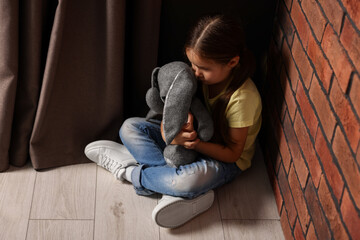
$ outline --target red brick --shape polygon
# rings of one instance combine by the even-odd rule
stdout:
[[[354,22],[359,30],[360,28],[360,1],[356,0],[342,0],[342,2],[346,9],[350,17]]]
[[[318,239],[315,232],[314,226],[312,222],[310,222],[310,224],[306,238],[306,240],[318,240]]]
[[[312,137],[315,138],[316,131],[318,126],[318,121],[315,114],[314,110],[311,105],[307,96],[306,95],[303,87],[301,83],[297,88],[296,98],[301,110],[302,114],[303,117]]]
[[[293,44],[292,49],[293,56],[295,60],[295,64],[296,64],[300,72],[300,74],[305,85],[307,89],[309,88],[312,75],[312,68],[305,53],[297,36],[296,37],[295,35]]]
[[[305,162],[302,156],[300,154],[299,158],[294,158],[293,160],[295,168],[296,171],[302,188],[305,188],[306,182],[309,175],[309,172],[305,164]]]
[[[303,158],[301,154],[300,150],[294,130],[291,124],[290,119],[287,114],[286,116],[285,114],[284,125],[284,131],[287,138],[291,154],[292,154],[293,162],[301,185],[303,189],[305,186],[309,171],[308,170],[306,166]]]
[[[305,14],[309,22],[311,27],[313,30],[316,37],[320,42],[327,22],[322,13],[318,5],[315,0],[305,0],[307,1],[302,1],[302,7]]]
[[[343,126],[346,135],[352,149],[355,153],[360,138],[359,123],[351,107],[349,101],[345,97],[340,88],[337,82],[338,81],[334,81],[330,94],[330,99],[335,111],[339,118]]]
[[[299,221],[297,221],[295,225],[294,232],[294,236],[296,240],[305,240],[305,238],[300,225]]]
[[[332,71],[328,62],[325,58],[321,50],[321,49],[313,37],[310,37],[309,42],[308,49],[308,54],[315,67],[315,71],[319,77],[323,85],[327,92],[328,92],[330,86],[330,82],[332,74]]]
[[[342,9],[338,2],[338,1],[319,0],[319,2],[325,13],[330,22],[333,26],[338,35],[340,32],[343,15],[344,14]]]
[[[294,226],[295,220],[297,216],[296,208],[295,207],[293,197],[292,197],[288,181],[284,170],[281,166],[280,168],[278,178],[280,189],[282,194],[285,207],[291,228]]]
[[[327,145],[326,141],[321,131],[318,131],[315,142],[315,147],[318,154],[321,160],[324,170],[327,179],[337,200],[339,204],[340,200],[344,185],[342,178],[334,162],[334,160]]]
[[[336,122],[336,120],[333,114],[328,101],[319,84],[318,80],[315,76],[313,80],[312,79],[312,84],[309,92],[310,98],[314,105],[318,116],[325,132],[327,139],[330,140],[332,136]]]
[[[280,112],[281,110],[280,115],[281,118],[283,123],[283,121],[284,117],[287,111],[287,107],[284,99]]]
[[[333,200],[330,192],[326,183],[324,176],[322,176],[319,187],[318,192],[319,199],[325,214],[330,224],[330,227],[333,233],[334,238],[344,240],[349,239],[342,223],[336,206]]]
[[[343,135],[342,131],[337,127],[335,134],[333,142],[333,151],[337,158],[339,164],[341,168],[346,181],[351,193],[353,196],[356,205],[359,209],[360,207],[360,174],[359,169],[356,163],[356,161],[352,155]]]
[[[291,11],[291,17],[294,23],[299,34],[299,35],[304,47],[307,48],[309,38],[310,34],[311,33],[310,28],[303,13],[301,9],[298,1],[295,1],[293,4]]]
[[[353,240],[354,239],[360,239],[360,233],[359,229],[360,223],[360,217],[351,200],[349,194],[347,190],[345,190],[344,195],[342,200],[341,209],[342,216],[348,230]]]
[[[280,190],[277,179],[275,178],[273,182],[272,183],[272,187],[274,194],[276,203],[277,205],[279,215],[283,204],[283,200]]]
[[[288,43],[292,44],[291,43],[294,35],[294,27],[291,20],[287,9],[286,8],[286,7],[282,1],[279,1],[279,11],[278,16],[279,22],[281,25],[283,29],[285,38],[287,39]]]
[[[325,217],[323,214],[317,197],[315,188],[310,179],[305,190],[305,197],[307,201],[308,207],[314,224],[315,230],[319,239],[331,239],[331,236],[330,231],[326,222]]]
[[[306,202],[301,188],[298,180],[292,164],[289,174],[288,180],[289,178],[289,183],[293,196],[295,204],[296,207],[298,211],[298,215],[300,220],[303,232],[306,232],[310,218],[307,208]]]
[[[343,48],[341,45],[337,36],[331,27],[328,24],[325,31],[322,43],[322,47],[326,55],[329,60],[343,92],[346,92],[350,78],[353,68],[350,63],[348,57],[347,57]]]
[[[319,182],[322,171],[316,155],[314,147],[310,139],[308,134],[304,123],[300,116],[300,114],[297,114],[295,120],[294,125],[294,129],[299,142],[301,148],[308,165],[315,187],[318,187]]]
[[[356,160],[359,165],[360,165],[360,142],[357,150],[356,159]]]
[[[288,44],[284,42],[282,51],[283,55],[283,59],[285,67],[286,72],[288,73],[288,77],[291,83],[291,87],[295,92],[296,90],[296,86],[299,78],[299,74],[297,70]],[[283,76],[283,72],[281,75],[281,78],[282,84],[285,80],[282,76]]]
[[[340,40],[353,62],[358,71],[360,71],[360,37],[357,33],[356,31],[351,24],[347,17],[345,17],[344,26],[341,35]]]
[[[292,4],[293,0],[284,0],[285,3],[288,10],[290,11],[291,9]]]
[[[352,84],[349,95],[351,101],[358,115],[360,115],[360,80],[359,75],[357,75],[355,74],[353,78]]]
[[[282,228],[284,236],[286,240],[290,240],[293,239],[292,232],[292,231],[289,224],[288,218],[283,208],[280,218],[280,221]]]
[[[278,171],[282,162],[283,162],[282,159],[281,154],[278,154],[276,158],[273,166],[275,169],[276,174],[278,174]]]
[[[288,145],[284,134],[283,129],[281,129],[280,135],[278,141],[279,148],[280,152],[282,158],[286,173],[290,172],[289,171],[291,159],[291,155],[290,154]]]
[[[290,85],[289,79],[287,77],[284,70],[282,70],[281,77],[281,85],[283,92],[286,104],[290,115],[292,120],[293,120],[295,115],[296,109],[297,108],[295,100],[293,91]]]

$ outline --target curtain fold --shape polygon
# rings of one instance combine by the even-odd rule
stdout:
[[[122,0],[93,0],[81,1],[59,0],[0,0],[0,171],[6,171],[10,165],[21,166],[30,160],[35,169],[42,169],[80,163],[88,162],[83,152],[84,147],[91,141],[102,139],[118,140],[118,131],[125,117],[144,116],[148,110],[145,100],[145,94],[150,85],[150,77],[153,68],[173,60],[185,60],[182,47],[188,30],[200,16],[216,12],[229,14],[243,21],[250,45],[259,62],[264,54],[267,44],[262,35],[270,36],[272,19],[270,10],[273,1],[243,1],[229,0],[218,2],[201,1],[151,0],[144,1]],[[260,5],[266,7],[258,9]]]
[[[29,153],[30,139],[35,128],[34,125],[39,104],[38,104],[41,91],[46,83],[44,71],[45,66],[50,64],[54,60],[55,54],[53,54],[47,58],[48,51],[50,52],[52,47],[49,48],[51,33],[55,12],[58,8],[57,1],[36,0],[34,1],[26,1],[20,2],[19,14],[19,60],[18,77],[15,106],[12,129],[10,151],[10,163],[16,166],[21,166],[25,164],[28,159]]]
[[[97,1],[41,0],[24,1],[0,0],[0,171],[5,171],[10,165],[22,166],[30,159],[33,166],[37,170],[41,169],[88,162],[83,153],[84,146],[92,141],[102,139],[117,140],[118,132],[124,118],[124,91],[124,84],[133,87],[132,82],[139,83],[145,88],[150,82],[150,77],[128,75],[132,78],[124,78],[125,65],[134,70],[136,61],[126,63],[125,50],[125,42],[134,43],[133,36],[127,29],[132,18],[127,12],[137,11],[128,7],[143,9],[145,5],[155,12],[143,17],[140,23],[147,22],[159,26],[159,9],[154,10],[154,6],[160,8],[161,1],[151,1],[155,3],[152,7],[147,3],[130,4],[124,0]],[[156,63],[157,54],[148,57],[148,61],[142,61],[142,68],[148,69],[148,76]],[[148,39],[142,39],[131,45],[127,51],[131,52],[140,45],[149,44]],[[157,32],[150,32],[155,36],[149,47],[152,52],[157,52]],[[138,28],[132,22],[131,27]]]
[[[0,14],[1,18],[0,33],[0,54],[1,58],[0,65],[0,125],[0,170],[6,170],[9,166],[9,153],[12,119],[15,103],[16,88],[17,82],[18,60],[18,14],[19,6],[17,1],[10,1],[0,0]]]

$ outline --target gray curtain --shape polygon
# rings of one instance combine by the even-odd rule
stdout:
[[[125,117],[132,115],[131,111],[125,112],[129,105],[144,105],[144,91],[150,84],[149,78],[151,71],[157,64],[157,55],[161,1],[141,1],[109,0],[105,1],[93,0],[81,1],[59,0],[26,0],[20,1],[0,0],[0,171],[8,170],[9,165],[22,166],[30,160],[35,169],[42,169],[80,163],[88,162],[82,151],[86,144],[97,139],[117,140],[119,128]]]

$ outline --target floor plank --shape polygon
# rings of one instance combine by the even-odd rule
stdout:
[[[230,240],[257,240],[261,239],[272,240],[283,240],[284,238],[281,227],[280,220],[223,220],[224,229],[225,235],[225,239]]]
[[[95,194],[96,178],[96,165],[91,163],[89,164],[81,164],[62,167],[40,172],[37,173],[37,177],[32,208],[31,211],[31,219],[93,219],[94,217]]]
[[[213,206],[207,211],[198,216],[182,226],[178,228],[174,229],[170,229],[160,228],[160,239],[173,240],[179,239],[184,240],[190,239],[203,240],[201,239],[208,240],[220,240],[224,239],[224,234],[218,204],[218,200],[215,194],[215,198]]]
[[[40,172],[34,171],[30,165],[23,168],[12,168],[8,171],[0,174],[0,239],[98,239],[144,239],[149,240],[170,239],[210,239],[284,239],[275,202],[263,161],[260,154],[254,161],[253,167],[245,172],[232,182],[215,190],[216,196],[214,204],[209,210],[180,227],[176,229],[167,229],[158,227],[152,219],[151,214],[158,201],[159,195],[149,197],[137,196],[131,183],[124,183],[117,180],[108,172],[92,163],[68,166]]]
[[[11,167],[8,171],[0,174],[0,187],[1,191],[0,198],[0,239],[10,239],[14,240],[21,239],[21,240],[25,239],[29,216],[30,209],[33,193],[36,173],[29,164],[26,167],[20,168]]]
[[[251,168],[245,171],[230,183],[220,187],[217,191],[219,197],[222,219],[279,219],[278,213],[273,192],[271,188],[263,159],[260,151],[257,152],[253,160],[253,164]]]
[[[27,236],[27,240],[34,240],[67,239],[86,240],[93,239],[93,220],[31,220],[29,224],[29,228]]]
[[[159,228],[151,218],[152,211],[157,203],[157,197],[146,197],[137,195],[134,190],[132,184],[117,180],[107,171],[99,167],[98,169],[97,182],[97,191],[95,221],[95,239],[99,240],[108,239],[142,239],[146,240],[159,239]]]

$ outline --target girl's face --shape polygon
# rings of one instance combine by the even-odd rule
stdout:
[[[239,56],[235,57],[226,64],[221,64],[214,61],[210,59],[203,58],[196,54],[193,49],[187,49],[186,54],[189,60],[190,61],[196,77],[205,84],[208,85],[218,84],[226,81],[230,75],[232,68],[237,65],[239,60]]]

